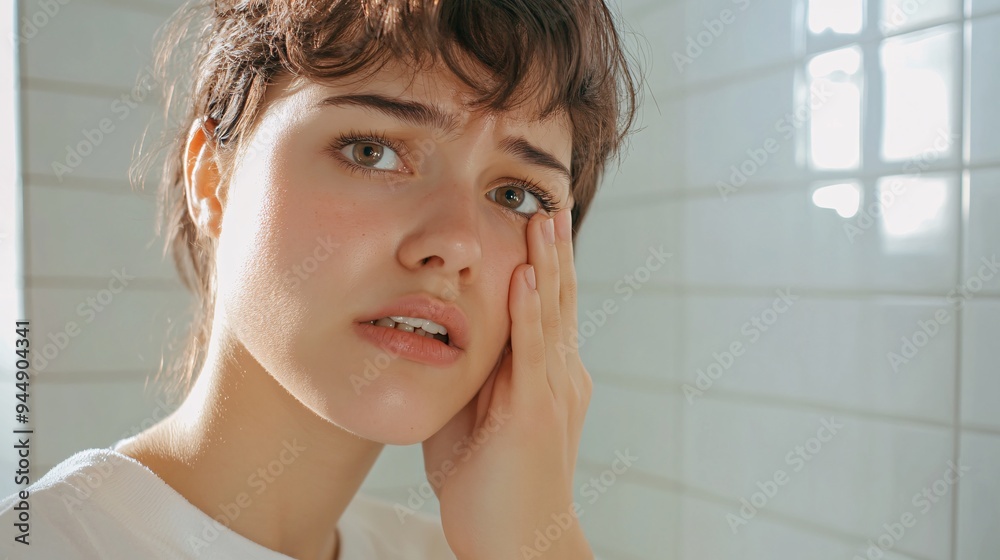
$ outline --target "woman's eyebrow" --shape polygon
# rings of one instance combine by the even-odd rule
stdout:
[[[354,106],[374,110],[416,126],[431,127],[441,130],[446,134],[456,130],[462,121],[460,117],[434,106],[410,100],[397,99],[374,93],[336,95],[327,97],[320,102],[318,106]],[[545,168],[556,172],[572,184],[571,172],[558,159],[548,152],[533,145],[522,137],[506,137],[499,144],[500,150],[528,164]]]

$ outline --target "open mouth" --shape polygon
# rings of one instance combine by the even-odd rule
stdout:
[[[388,328],[392,328],[439,340],[445,344],[449,344],[449,338],[447,332],[443,333],[431,332],[421,327],[413,325],[403,321],[397,321],[390,317],[385,317],[377,320],[369,321],[370,324],[377,326]],[[437,328],[427,325],[431,328]]]

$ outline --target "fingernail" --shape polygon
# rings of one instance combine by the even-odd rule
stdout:
[[[532,290],[536,290],[536,281],[535,274],[533,266],[529,266],[524,273],[525,279],[528,285]]]
[[[555,241],[555,236],[553,218],[548,218],[543,221],[542,228],[543,233],[545,241],[550,245],[554,245]]]

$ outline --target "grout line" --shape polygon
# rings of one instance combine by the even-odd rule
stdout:
[[[739,298],[773,298],[775,289],[788,289],[797,295],[816,300],[830,299],[834,300],[847,299],[871,299],[882,298],[892,300],[901,300],[921,298],[935,300],[946,300],[948,291],[932,292],[924,290],[902,291],[893,291],[877,289],[853,289],[817,288],[808,286],[784,285],[777,284],[769,286],[687,284],[679,282],[669,282],[644,285],[641,292],[636,293],[637,298],[646,295],[675,297],[679,301],[688,296]],[[582,281],[578,283],[580,296],[606,296],[614,290],[614,282],[590,282]],[[976,295],[968,301],[993,300],[1000,299],[1000,291],[984,290]],[[934,301],[918,303],[936,303]]]
[[[961,424],[961,434],[970,434],[1000,437],[1000,426],[992,426],[969,423]]]
[[[150,2],[131,0],[127,1],[117,0],[98,0],[102,3],[111,7],[148,15],[153,15],[167,17],[173,14],[177,8],[168,6],[154,2]]]
[[[152,371],[120,370],[97,370],[95,371],[85,371],[71,372],[59,371],[35,373],[32,378],[32,383],[47,386],[57,386],[77,384],[124,383],[128,382],[147,381],[149,377],[157,372]]]
[[[856,45],[877,44],[886,40],[950,25],[964,25],[965,22],[1000,15],[1000,8],[967,17],[961,11],[959,16],[933,20],[926,23],[885,35],[879,34],[866,37],[845,39],[843,42],[829,43],[806,49],[802,55],[795,55],[777,62],[731,73],[721,77],[708,79],[693,83],[680,85],[658,93],[657,101],[669,101],[675,98],[685,97],[731,86],[739,85],[743,82],[770,74],[776,74],[781,71],[792,70],[817,55]]]
[[[937,429],[953,429],[952,422],[931,419],[925,417],[888,413],[802,398],[750,393],[717,387],[713,387],[710,391],[706,391],[699,399],[726,402],[759,407],[776,408],[816,413],[831,413],[858,418],[862,420],[894,424],[903,424],[909,427],[918,426]],[[652,393],[679,396],[683,394],[682,386],[689,382],[666,380],[657,387],[625,378],[638,378],[639,376],[628,374],[606,374],[599,370],[591,370],[592,375],[596,384],[610,385],[619,388],[648,394]]]
[[[638,472],[629,472],[630,479],[629,483],[677,494],[678,503],[681,504],[684,496],[726,507],[739,506],[741,502],[705,488],[700,487],[663,475]],[[775,511],[769,507],[758,511],[758,516],[800,531],[810,533],[835,540],[852,547],[862,546],[872,537],[849,533],[821,523],[807,520],[798,515]],[[581,461],[581,465],[588,473],[606,469],[606,466],[600,466],[591,461]],[[895,551],[918,560],[932,560],[931,558],[908,550],[899,549]]]
[[[852,181],[874,181],[885,177],[942,175],[959,174],[969,171],[1000,171],[1000,160],[985,160],[968,164],[939,164],[917,174],[903,172],[897,167],[888,167],[881,169],[868,169],[864,171],[829,174],[816,174],[795,179],[778,180],[755,184],[748,184],[729,195],[733,198],[766,194],[803,193],[803,187],[816,183],[828,183]],[[602,199],[602,207],[608,209],[631,209],[659,203],[675,203],[708,198],[719,198],[722,203],[717,187],[708,185],[688,186],[657,191],[610,195]],[[602,190],[614,191],[613,184],[607,182],[601,185]]]
[[[595,544],[588,539],[591,548],[597,558],[603,560],[611,559],[618,560],[643,560],[638,557],[623,552],[618,549],[611,547],[607,547]]]
[[[966,54],[971,51],[971,23],[967,20],[960,29],[961,43],[958,53],[959,82],[958,87],[959,108],[960,114],[956,124],[962,142],[959,143],[960,161],[967,162],[970,156],[967,135],[969,128],[966,116],[971,110],[970,100],[971,88],[967,87],[966,79],[971,78],[971,69],[966,66],[972,64]],[[962,395],[962,373],[963,367],[962,352],[965,333],[964,324],[965,310],[963,305],[956,310],[955,337],[955,374],[953,394],[953,424],[952,461],[958,466],[961,453]],[[964,268],[967,256],[965,250],[968,233],[971,186],[971,172],[965,171],[961,178],[957,213],[959,226],[956,233],[957,249],[956,258],[957,276],[960,280],[964,277]],[[957,560],[958,540],[959,495],[961,490],[961,481],[957,480],[950,498],[951,507],[950,530],[950,560]]]
[[[155,194],[152,188],[145,190],[134,190],[129,180],[117,179],[102,179],[70,175],[61,180],[54,175],[45,173],[24,173],[25,187],[33,189],[40,188],[49,188],[101,194],[139,196],[153,198]]]
[[[31,275],[25,274],[25,291],[37,289],[63,289],[67,290],[80,289],[99,289],[107,287],[108,281],[107,276],[55,276]],[[185,287],[178,279],[172,279],[153,277],[137,277],[129,280],[129,290],[152,292],[167,292],[188,293]]]

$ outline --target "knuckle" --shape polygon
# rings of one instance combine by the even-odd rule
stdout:
[[[576,301],[578,293],[578,287],[575,281],[565,281],[561,287],[561,291],[562,299],[569,302]]]
[[[544,345],[540,344],[532,344],[527,351],[527,358],[530,363],[544,363],[545,361],[546,353]]]
[[[544,328],[548,330],[557,330],[561,328],[561,318],[557,315],[552,315],[543,318],[542,323]]]

